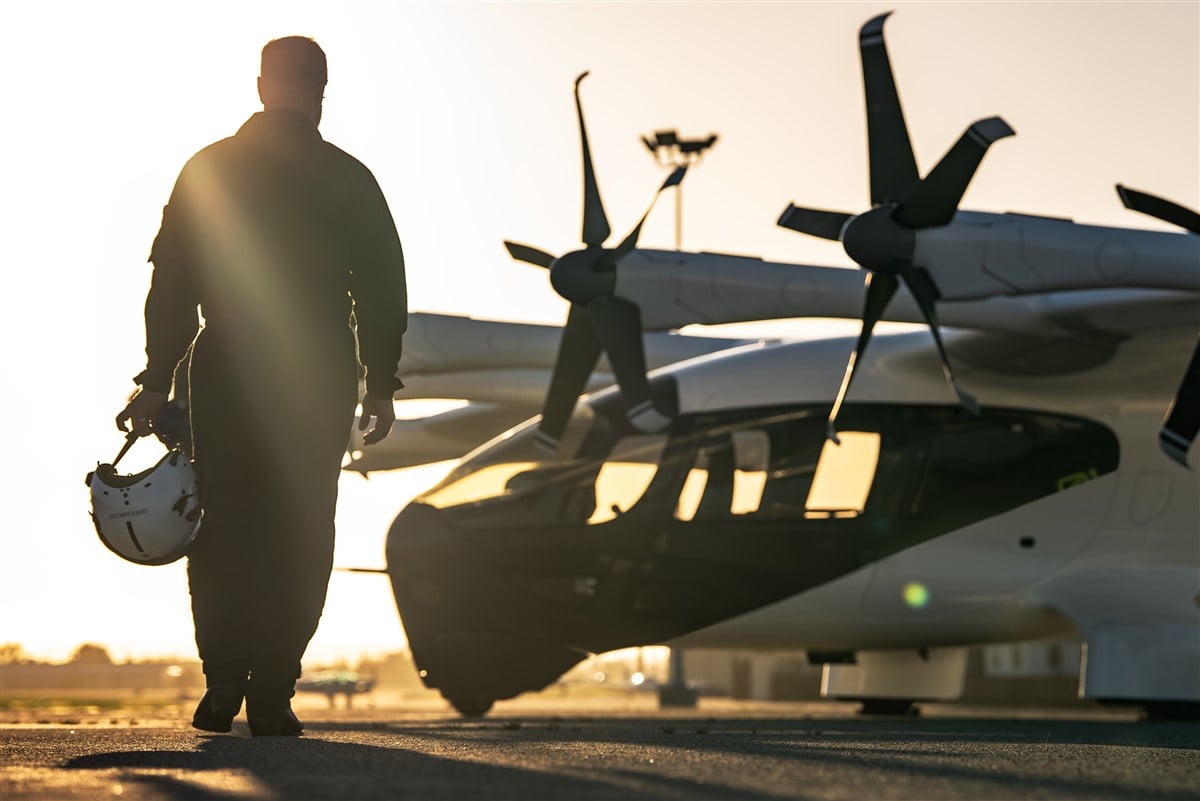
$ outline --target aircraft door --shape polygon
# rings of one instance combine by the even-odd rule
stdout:
[[[1040,413],[991,409],[976,417],[953,417],[942,420],[920,447],[924,454],[895,526],[900,541],[909,540],[922,529],[945,531],[942,535],[895,550],[876,564],[864,605],[865,623],[884,648],[889,637],[911,640],[914,632],[926,632],[932,645],[974,641],[987,637],[1003,637],[1008,630],[1031,631],[1045,613],[1034,605],[1021,603],[1021,591],[1045,577],[1078,553],[1102,525],[1114,492],[1119,452],[1113,432],[1095,422]]]

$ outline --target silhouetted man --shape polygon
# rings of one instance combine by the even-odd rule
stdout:
[[[145,308],[148,367],[136,379],[141,388],[117,418],[117,426],[147,436],[166,403],[175,368],[191,346],[189,407],[194,453],[204,514],[200,531],[187,559],[197,643],[208,688],[196,710],[192,725],[207,731],[228,731],[244,700],[253,735],[299,735],[302,726],[289,708],[302,657],[323,609],[332,563],[337,482],[358,396],[358,361],[367,369],[360,425],[368,445],[385,438],[394,421],[392,394],[403,385],[395,375],[407,322],[405,274],[401,247],[388,206],[370,170],[321,138],[318,129],[327,74],[325,54],[312,39],[286,36],[263,47],[258,90],[264,107],[231,136],[200,151],[186,164],[177,180],[152,249],[153,277]]]

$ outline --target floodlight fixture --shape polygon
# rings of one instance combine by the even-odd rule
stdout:
[[[643,135],[640,139],[661,165],[675,167],[694,164],[700,159],[704,152],[713,146],[719,137],[714,133],[705,138],[691,139],[684,139],[680,137],[677,130],[655,130],[653,138]]]
[[[641,141],[654,156],[659,165],[675,169],[696,164],[700,161],[705,151],[713,147],[718,140],[718,134],[710,133],[706,138],[682,139],[675,129],[665,130],[654,131],[653,138],[645,135],[641,135]],[[675,188],[675,246],[677,250],[682,249],[682,187],[678,184]]]

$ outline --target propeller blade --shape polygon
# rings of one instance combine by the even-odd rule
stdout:
[[[790,203],[778,220],[777,225],[802,233],[839,242],[843,228],[853,215],[841,212],[798,207]]]
[[[959,387],[954,378],[952,369],[940,333],[940,326],[936,313],[935,303],[939,295],[935,285],[926,271],[908,264],[899,274],[916,301],[929,325],[941,358],[944,373],[948,383],[955,393],[961,405],[970,413],[975,415],[979,415],[979,405],[974,396]]]
[[[660,194],[666,189],[680,184],[687,170],[687,164],[675,169],[667,178],[655,193],[647,210],[634,228],[614,250],[608,263],[615,264],[636,246],[642,228]]]
[[[909,195],[920,179],[887,52],[883,32],[884,23],[891,11],[869,20],[860,30],[860,45],[867,114],[871,203],[875,206],[898,202]]]
[[[1183,228],[1194,234],[1200,234],[1200,214],[1174,202],[1118,184],[1116,189],[1124,206],[1131,210],[1137,211]]]
[[[538,442],[549,449],[554,450],[566,427],[576,403],[597,363],[602,346],[586,308],[572,303],[562,334],[537,433]]]
[[[1000,116],[978,121],[971,125],[938,163],[901,203],[895,212],[895,219],[902,224],[917,229],[944,225],[950,222],[983,157],[992,143],[1015,133]]]
[[[840,446],[840,441],[836,432],[836,419],[869,341],[875,324],[882,316],[887,306],[897,289],[899,281],[895,274],[883,272],[868,272],[866,282],[866,294],[863,315],[863,323],[857,345],[848,362],[841,386],[832,407],[827,423],[827,437]]]
[[[1160,433],[1160,445],[1167,456],[1185,467],[1189,467],[1187,460],[1188,451],[1200,431],[1200,343],[1198,343],[1175,398],[1168,412]]]
[[[599,192],[591,155],[579,92],[579,85],[590,73],[586,70],[575,79],[574,93],[582,145],[584,192],[582,240],[586,246],[600,246],[610,235],[611,231]]]
[[[513,259],[545,268],[549,268],[556,258],[550,254],[534,247],[506,240],[503,243]]]
[[[587,307],[618,384],[630,423],[641,431],[651,433],[663,430],[669,425],[670,419],[659,412],[653,405],[647,373],[640,310],[636,304],[610,295],[593,300]]]

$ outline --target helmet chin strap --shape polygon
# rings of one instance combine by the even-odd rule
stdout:
[[[120,450],[118,454],[111,464],[114,468],[117,464],[129,450],[139,437],[136,433],[131,432],[127,435],[125,443]]]

